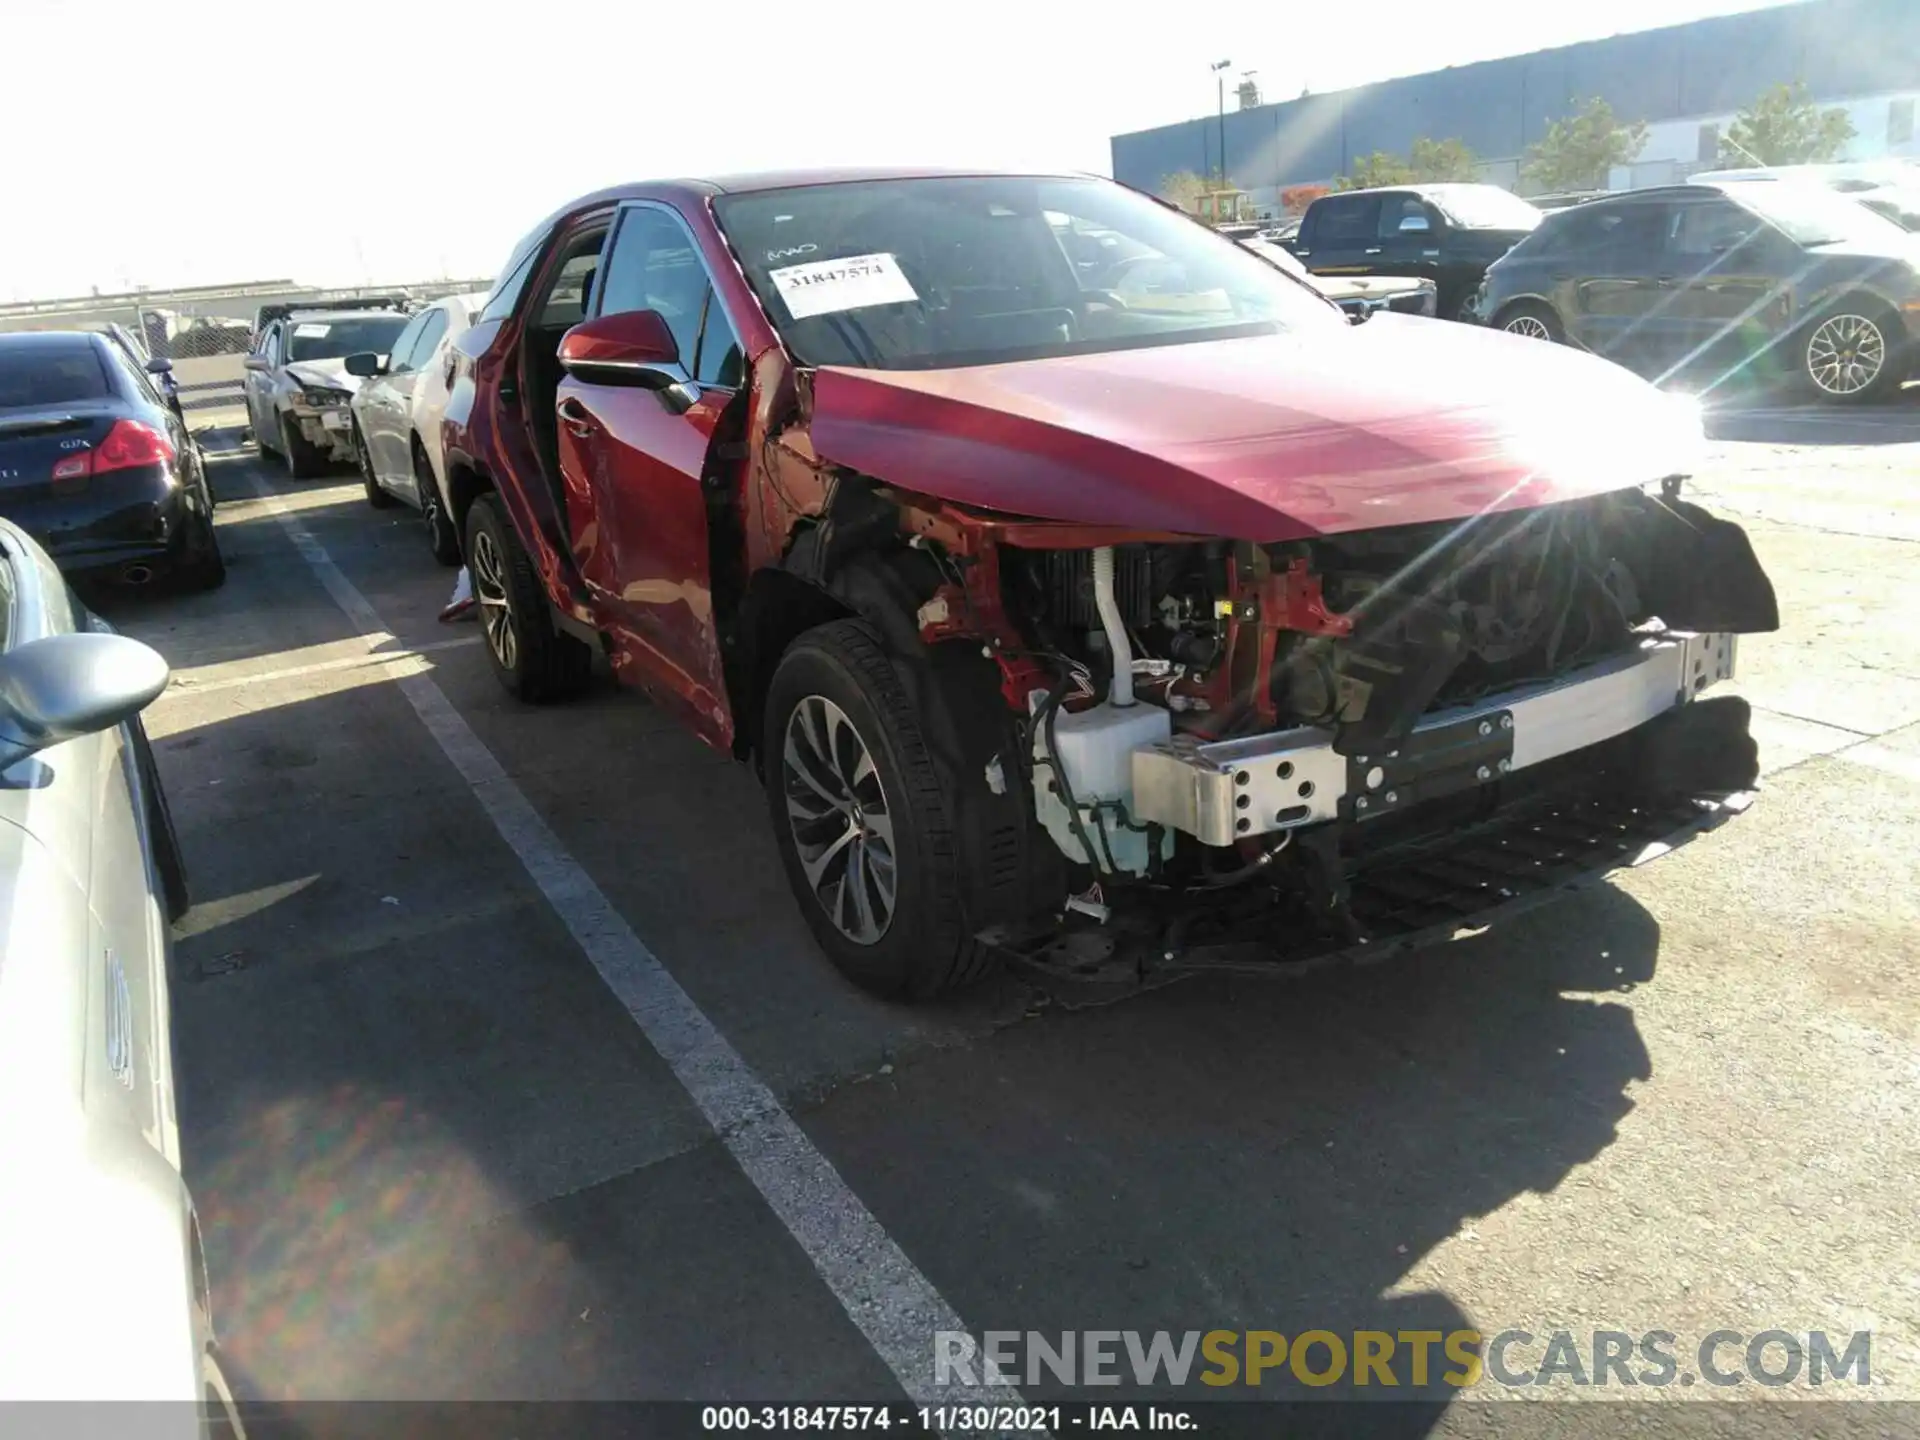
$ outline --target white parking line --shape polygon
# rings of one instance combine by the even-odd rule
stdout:
[[[934,1333],[967,1329],[956,1313],[901,1249],[743,1059],[659,962],[562,843],[427,674],[400,677],[397,685],[588,958],[701,1111],[723,1145],[805,1253],[836,1299],[912,1399],[923,1404],[1023,1403],[1008,1384],[933,1386]],[[390,628],[290,509],[250,469],[242,474],[351,623],[368,633]]]
[[[421,657],[431,653],[480,644],[482,636],[470,635],[399,650],[353,655],[297,666],[254,672],[231,673],[203,681],[183,672],[175,672],[169,688],[162,696],[200,695],[232,688],[247,687],[334,671],[385,667],[404,664],[415,669],[426,669]]]

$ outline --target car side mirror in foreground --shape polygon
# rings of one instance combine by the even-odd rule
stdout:
[[[118,634],[79,633],[53,636],[27,643],[0,657],[0,765],[7,765],[72,738],[104,731],[138,714],[164,690],[171,675],[166,661],[150,647]]]
[[[361,378],[373,378],[384,374],[388,371],[386,358],[374,352],[356,352],[345,357],[343,364],[346,373]]]
[[[267,371],[270,367],[267,358],[262,355],[247,355],[243,361],[243,368],[248,371]]]
[[[673,333],[659,312],[645,310],[606,315],[575,325],[561,338],[557,356],[567,373],[587,383],[632,385],[660,391],[687,383]]]
[[[160,375],[170,374],[173,369],[173,362],[168,357],[153,357],[147,361],[144,368],[149,374]]]

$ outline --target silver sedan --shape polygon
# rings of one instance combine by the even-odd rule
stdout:
[[[169,1017],[170,921],[185,910],[188,896],[178,846],[139,714],[167,686],[169,667],[154,650],[114,632],[79,603],[47,555],[19,527],[0,519],[0,1400],[165,1400],[181,1435],[201,1434],[211,1415],[230,1418],[231,1398],[215,1358],[207,1284],[195,1211],[181,1175]]]

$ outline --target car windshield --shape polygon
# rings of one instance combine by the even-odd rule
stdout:
[[[1090,179],[990,176],[841,183],[723,196],[714,209],[770,319],[800,364],[895,369],[942,368],[1273,333],[1315,326],[1341,328],[1339,315],[1234,242],[1125,187]]]
[[[1872,244],[1905,238],[1900,226],[1862,203],[1860,197],[1844,195],[1821,186],[1797,181],[1760,182],[1730,183],[1724,187],[1729,196],[1785,233],[1800,245],[1850,242]]]
[[[1452,225],[1468,229],[1530,230],[1537,226],[1543,216],[1537,207],[1505,190],[1489,185],[1434,185],[1423,192],[1423,196],[1439,207]]]
[[[393,342],[408,323],[409,317],[397,314],[326,320],[295,320],[291,323],[288,361],[309,361],[340,358],[358,352],[389,353]]]

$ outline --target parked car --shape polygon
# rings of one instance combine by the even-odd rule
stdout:
[[[0,1131],[0,1401],[172,1401],[179,1434],[196,1433],[199,1402],[210,1399],[225,1414],[232,1400],[217,1359],[199,1226],[181,1171],[170,1032],[170,922],[188,907],[185,870],[139,713],[168,683],[168,667],[154,650],[113,632],[77,602],[52,558],[17,523],[0,523],[0,874]]]
[[[1544,213],[1567,208],[1595,199],[1604,198],[1613,192],[1602,190],[1585,190],[1554,193],[1527,197],[1527,202]]]
[[[101,332],[0,333],[0,513],[33,535],[69,574],[106,577],[137,586],[165,576],[191,588],[210,589],[222,584],[226,572],[213,519],[214,501],[198,448],[181,420],[123,348]]]
[[[469,294],[436,300],[417,313],[392,343],[390,356],[367,351],[346,355],[343,368],[361,383],[350,403],[353,420],[352,439],[368,502],[379,509],[402,501],[423,513],[433,554],[443,565],[458,565],[461,560],[460,543],[443,501],[441,427],[447,397],[446,356],[449,345],[469,327],[487,296]]]
[[[295,478],[314,478],[332,464],[354,459],[350,402],[361,381],[345,370],[345,357],[356,352],[388,353],[410,320],[405,311],[359,307],[289,311],[270,315],[245,360],[245,395],[250,425],[260,450],[278,452]]]
[[[110,322],[100,329],[118,347],[131,363],[148,375],[153,389],[185,425],[186,421],[171,358],[153,355],[145,342],[138,333],[116,322]]]
[[[1543,212],[1496,185],[1449,183],[1349,191],[1325,195],[1311,202],[1288,248],[1317,276],[1414,276],[1435,281],[1440,316],[1453,320],[1475,292],[1488,266],[1539,225]]]
[[[1393,276],[1373,277],[1313,276],[1285,247],[1260,237],[1241,241],[1252,252],[1289,273],[1328,297],[1356,322],[1382,310],[1433,317],[1437,312],[1437,288],[1431,280]]]
[[[1845,195],[1911,232],[1920,232],[1920,161],[1894,160],[1729,170],[1703,173],[1690,177],[1691,183],[1704,184],[1725,181],[1794,181],[1818,185]]]
[[[966,173],[821,172],[624,186],[575,200],[525,236],[457,354],[445,429],[449,499],[463,534],[493,671],[515,696],[553,702],[583,689],[597,655],[707,743],[757,765],[787,878],[822,950],[854,981],[888,995],[927,996],[972,979],[997,957],[1149,968],[1289,961],[1394,942],[1613,865],[1739,806],[1756,772],[1743,701],[1700,697],[1734,669],[1735,634],[1776,628],[1773,592],[1742,531],[1678,497],[1678,480],[1702,448],[1699,417],[1616,365],[1481,330],[1380,313],[1361,326],[1249,251],[1130,189],[1097,178]],[[1061,236],[1105,233],[1185,277],[1187,304],[1140,310],[1080,268]]]
[[[1666,373],[1699,367],[1717,379],[1775,365],[1821,399],[1862,402],[1883,395],[1913,372],[1920,319],[1920,241],[1849,199],[1821,188],[1790,182],[1727,181],[1647,189],[1556,214],[1491,269],[1471,311],[1495,328],[1531,338],[1570,342],[1638,368]]]

